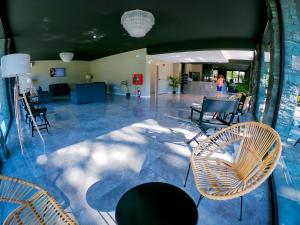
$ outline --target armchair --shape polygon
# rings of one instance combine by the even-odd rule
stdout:
[[[48,91],[44,91],[43,92],[42,87],[39,86],[37,91],[38,95],[38,101],[44,103],[52,102],[53,100],[53,98],[50,92]]]
[[[46,225],[50,224],[71,225],[76,225],[76,223],[61,207],[45,190],[38,186],[32,183],[16,178],[0,175],[0,202],[7,202],[14,203],[19,205],[15,210],[11,212],[5,220],[3,224],[8,225],[14,224],[15,225],[34,225],[41,224]]]
[[[275,168],[280,158],[282,146],[280,138],[277,132],[267,125],[256,122],[241,123],[225,128],[202,141],[193,150],[190,160],[196,186],[200,194],[200,197],[197,206],[199,205],[200,201],[203,197],[214,200],[226,200],[240,197],[241,201],[240,214],[240,221],[242,218],[242,197],[262,184],[269,176]]]

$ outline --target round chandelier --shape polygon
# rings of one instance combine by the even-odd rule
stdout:
[[[62,61],[65,62],[71,62],[72,58],[73,60],[74,54],[73,52],[61,52],[59,55]]]
[[[121,23],[126,31],[128,32],[131,37],[140,38],[145,36],[150,30],[154,24],[155,23],[155,19],[152,13],[146,11],[140,10],[136,9],[138,10],[133,10],[125,12],[123,14],[121,18]]]

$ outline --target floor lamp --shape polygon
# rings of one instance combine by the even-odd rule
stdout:
[[[43,142],[44,142],[43,138],[39,130],[35,120],[33,116],[26,98],[24,93],[23,92],[23,97],[20,97],[19,84],[19,76],[25,75],[31,73],[30,56],[31,55],[20,53],[15,53],[17,54],[12,54],[6,55],[1,57],[1,70],[2,78],[10,78],[14,77],[16,78],[15,82],[14,91],[14,105],[16,121],[17,128],[18,132],[18,136],[21,148],[22,154],[24,153],[24,149],[22,141],[22,133],[20,121],[20,115],[19,100],[20,100],[24,99],[25,105],[27,108],[29,112],[30,116],[33,121],[33,123],[37,130]]]

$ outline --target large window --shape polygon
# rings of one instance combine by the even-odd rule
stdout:
[[[11,118],[11,114],[10,114],[8,102],[7,98],[7,94],[6,89],[5,80],[1,78],[0,81],[0,127],[2,132],[5,137],[7,134]]]
[[[7,93],[7,88],[5,79],[3,79],[1,75],[1,70],[0,73],[0,128],[2,132],[4,137],[7,135],[11,119],[11,114],[9,109],[9,105]],[[4,55],[5,53],[5,41],[4,39],[0,39],[0,57]],[[1,37],[1,33],[0,35]]]
[[[227,71],[226,76],[226,81],[230,83],[232,82],[230,82],[232,79],[233,83],[243,83],[245,79],[245,72],[243,71]]]

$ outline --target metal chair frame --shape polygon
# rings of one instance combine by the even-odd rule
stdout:
[[[233,125],[229,127],[225,128],[202,141],[193,150],[190,160],[196,186],[200,194],[198,205],[203,197],[215,200],[226,200],[240,197],[241,204],[240,209],[240,221],[242,218],[242,212],[243,196],[260,186],[269,176],[275,168],[279,160],[281,154],[282,146],[280,138],[277,132],[267,125],[256,122],[246,122]],[[231,145],[236,145],[233,152],[229,151]]]
[[[212,128],[217,129],[226,127],[231,125],[235,116],[236,111],[239,103],[238,100],[234,99],[212,98],[213,97],[204,97],[202,104],[201,109],[198,109],[191,107],[191,120],[193,120],[193,111],[199,112],[198,127],[200,128],[200,132],[191,139],[187,141],[187,144],[190,144],[191,142],[196,141],[197,143],[197,139],[202,133],[206,134],[206,131],[210,128]],[[213,118],[207,120],[204,116],[206,113],[214,114]],[[229,114],[229,118],[228,120],[228,116]]]

